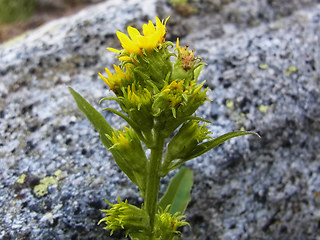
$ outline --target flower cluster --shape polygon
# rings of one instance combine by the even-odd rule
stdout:
[[[176,159],[187,157],[188,153],[197,145],[206,139],[209,132],[204,125],[199,126],[199,119],[193,115],[200,105],[208,100],[206,96],[207,89],[202,90],[203,84],[197,84],[198,77],[203,64],[199,58],[194,57],[194,52],[185,47],[181,47],[178,38],[175,49],[174,44],[165,40],[166,32],[165,26],[168,19],[161,21],[157,17],[155,25],[150,21],[142,27],[143,35],[136,29],[132,27],[127,28],[128,35],[118,31],[117,35],[124,49],[120,50],[107,48],[116,53],[120,62],[118,66],[114,65],[114,74],[106,68],[107,76],[99,75],[114,93],[116,97],[108,97],[101,100],[114,100],[118,102],[123,113],[108,108],[104,110],[111,111],[124,119],[131,126],[122,130],[114,130],[108,137],[111,143],[109,149],[113,154],[118,165],[139,188],[142,196],[148,199],[151,191],[145,183],[150,181],[150,168],[154,168],[144,152],[141,142],[147,147],[151,149],[151,155],[159,149],[158,155],[158,172],[153,173],[159,180],[161,175],[165,176],[168,172],[176,168],[184,162]],[[150,215],[155,214],[155,216],[150,216],[150,228],[154,228],[155,235],[160,239],[172,239],[178,232],[177,228],[187,224],[178,213],[174,214],[164,211],[158,213],[154,210],[149,210],[148,200],[145,209]],[[110,205],[111,209],[105,211],[108,216],[102,220],[108,224],[107,228],[113,231],[122,228],[130,229],[130,237],[139,236],[142,232],[136,228],[138,227],[128,223],[133,219],[130,212],[137,208],[128,208],[127,203],[120,202],[116,205]],[[168,146],[167,156],[162,161],[163,146],[160,140],[170,137],[179,126],[182,126],[176,135]],[[168,51],[171,47],[175,51]],[[140,216],[137,209],[137,216],[145,218]],[[123,216],[127,214],[129,218]]]
[[[167,137],[189,117],[192,116],[199,106],[208,99],[206,97],[206,90],[202,91],[203,83],[198,85],[197,81],[201,68],[204,64],[199,59],[194,57],[194,53],[185,47],[181,47],[178,39],[176,45],[175,52],[170,52],[168,48],[174,44],[165,40],[166,32],[165,26],[168,18],[162,23],[157,17],[155,26],[150,20],[148,24],[143,25],[143,35],[136,29],[129,26],[127,29],[129,36],[123,33],[118,31],[117,34],[123,48],[122,50],[118,50],[111,48],[108,49],[117,53],[121,64],[118,66],[114,66],[115,72],[113,75],[107,68],[106,70],[108,77],[99,74],[109,87],[115,94],[117,98],[107,98],[103,100],[114,100],[118,101],[123,111],[128,117],[128,122],[137,133],[145,144],[150,144],[150,137],[156,122],[161,122],[163,135]],[[173,55],[174,61],[169,60]]]

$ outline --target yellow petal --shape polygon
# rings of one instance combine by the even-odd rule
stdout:
[[[119,31],[116,32],[117,36],[119,39],[121,43],[123,48],[128,52],[130,52],[139,53],[140,51],[140,50],[130,38],[125,34]]]
[[[122,56],[124,57],[119,57],[119,61],[129,61],[132,59],[128,56]]]
[[[171,16],[167,17],[164,23],[164,27],[165,26],[170,17]]]
[[[162,27],[163,25],[159,18],[157,16],[156,19],[156,25],[157,29]]]
[[[100,73],[98,73],[101,79],[103,79],[105,82],[106,78],[107,77],[105,77]]]
[[[140,47],[144,49],[150,50],[155,47],[156,47],[157,43],[158,43],[158,39],[153,35],[149,35],[151,36],[144,36],[143,38],[139,39],[137,43],[138,43],[139,47]]]
[[[128,26],[127,30],[129,35],[132,40],[136,40],[139,36],[141,36],[140,32],[135,28],[130,26]]]
[[[108,50],[116,53],[120,53],[122,51],[114,48],[105,48]]]
[[[105,70],[109,77],[110,79],[112,76],[112,74],[108,68],[105,68]]]
[[[144,87],[144,91],[146,92],[148,98],[151,99],[152,96],[150,92],[145,88]]]
[[[107,78],[105,77],[100,73],[98,73],[101,79],[111,88],[110,85],[111,85]]]
[[[122,73],[122,72],[119,66],[116,66],[114,63],[113,66],[115,70],[116,73],[118,74]]]
[[[143,27],[143,33],[145,36],[153,34],[156,30],[152,22],[149,20],[148,24],[144,24]]]
[[[162,23],[158,17],[156,17],[156,27],[157,31],[161,32],[164,36],[166,30],[165,29],[165,24]],[[168,19],[167,17],[166,22]]]

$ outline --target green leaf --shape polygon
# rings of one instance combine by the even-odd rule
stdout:
[[[170,182],[168,187],[163,197],[159,200],[159,205],[162,209],[166,209],[167,206],[170,205],[170,210],[168,211],[172,214],[176,214],[174,213],[179,212],[183,214],[191,198],[190,193],[193,183],[193,171],[183,166],[184,167],[181,167],[178,173],[174,176]]]
[[[120,112],[110,108],[106,108],[102,110],[105,111],[109,111],[117,115],[127,122],[135,131],[138,135],[140,138],[141,139],[145,141],[145,140],[141,134],[141,132],[138,125],[132,120],[131,119]]]
[[[77,104],[80,110],[85,114],[88,119],[98,132],[104,145],[108,148],[109,148],[113,145],[111,141],[108,139],[106,135],[112,136],[113,129],[107,122],[103,116],[78,93],[70,87],[69,88],[69,89]]]
[[[102,115],[91,105],[78,93],[70,87],[68,87],[77,104],[79,108],[86,116],[91,123],[98,132],[100,136],[101,140],[105,147],[111,151],[117,164],[122,171],[129,177],[132,182],[139,186],[137,179],[134,172],[133,172],[131,167],[126,163],[122,157],[119,152],[113,149],[109,149],[114,145],[107,136],[112,136],[113,129],[108,123]]]
[[[207,142],[201,144],[197,146],[191,154],[185,159],[182,160],[186,161],[195,158],[207,152],[215,147],[232,138],[245,135],[249,135],[250,134],[258,136],[260,139],[260,137],[257,133],[249,131],[233,131],[235,132],[230,132],[226,134],[220,136],[214,139]]]

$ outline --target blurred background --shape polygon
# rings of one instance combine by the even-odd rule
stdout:
[[[75,13],[85,7],[95,3],[101,2],[104,0],[0,0],[0,43],[21,34],[26,31],[37,27],[50,20]]]

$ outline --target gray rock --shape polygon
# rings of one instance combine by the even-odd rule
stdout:
[[[212,91],[208,94],[212,101],[199,108],[198,115],[212,121],[210,128],[214,136],[241,128],[257,131],[263,137],[260,141],[251,136],[232,140],[201,157],[186,163],[194,170],[195,181],[190,204],[186,214],[191,226],[182,229],[184,239],[317,239],[320,234],[319,222],[320,216],[320,174],[320,107],[320,46],[319,42],[320,6],[317,1],[242,1],[205,1],[192,3],[199,9],[197,14],[184,18],[174,14],[172,8],[161,1],[108,1],[86,9],[74,16],[53,21],[34,31],[0,46],[0,171],[0,239],[122,239],[124,234],[118,233],[111,236],[97,224],[103,215],[99,210],[106,207],[103,198],[114,202],[118,195],[137,205],[142,201],[135,186],[119,171],[110,154],[103,147],[96,132],[77,108],[66,86],[71,85],[98,109],[102,109],[97,100],[111,93],[96,74],[115,62],[114,55],[104,49],[108,47],[120,47],[115,35],[116,30],[124,31],[127,25],[141,26],[147,19],[152,19],[157,15],[163,17],[171,15],[168,25],[168,39],[173,41],[181,34],[181,42],[188,44],[208,63],[201,77]],[[110,124],[118,128],[123,123],[113,115],[104,113]],[[118,107],[115,103],[109,102],[108,107]],[[211,4],[221,2],[219,9]],[[160,189],[165,189],[166,178]]]

